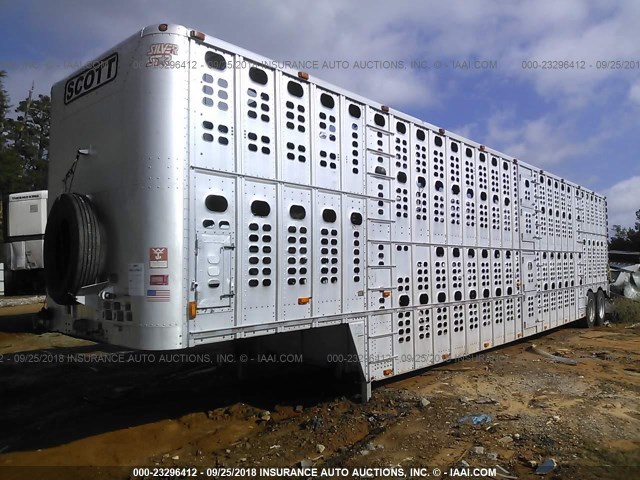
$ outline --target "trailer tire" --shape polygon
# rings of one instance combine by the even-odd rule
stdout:
[[[92,203],[87,196],[74,193],[63,193],[55,200],[49,215],[45,232],[44,249],[45,275],[47,293],[57,303],[63,305],[71,305],[76,303],[76,293],[84,286],[97,283],[104,272],[106,263],[106,238],[105,231]]]
[[[600,326],[604,324],[605,320],[606,302],[606,298],[604,293],[602,289],[599,289],[596,295],[596,313],[595,324]]]
[[[585,317],[583,321],[583,326],[587,328],[591,328],[591,327],[595,326],[596,316],[596,298],[595,294],[591,291],[587,292],[587,297]]]

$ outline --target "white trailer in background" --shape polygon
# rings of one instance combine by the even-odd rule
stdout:
[[[10,194],[5,200],[3,207],[4,217],[4,295],[14,295],[44,292],[44,271],[43,250],[44,236],[47,219],[47,204],[48,192],[45,190]]]
[[[276,69],[269,60],[202,33],[179,26],[162,24],[145,28],[53,87],[49,192],[53,199],[45,243],[50,328],[73,335],[140,349],[175,349],[258,336],[281,338],[287,332],[299,332],[302,345],[326,348],[326,354],[336,353],[343,342],[335,332],[345,333],[360,370],[368,396],[371,382],[478,352],[584,318],[591,324],[602,320],[607,282],[607,213],[605,197],[516,159],[300,72]],[[305,341],[316,334],[322,341]]]

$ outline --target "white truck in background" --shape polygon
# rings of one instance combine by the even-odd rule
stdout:
[[[3,247],[4,279],[4,296],[40,293],[45,293],[43,248],[45,231],[47,220],[47,208],[48,190],[36,191],[16,193],[8,195],[3,202],[4,219],[3,223],[4,243]]]

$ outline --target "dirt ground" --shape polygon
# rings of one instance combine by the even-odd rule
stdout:
[[[50,333],[38,335],[28,331],[28,315],[36,306],[21,306],[0,312],[0,478],[133,478],[131,466],[196,467],[200,472],[209,467],[347,467],[402,467],[405,478],[427,478],[410,474],[410,467],[438,468],[442,473],[431,478],[446,478],[462,468],[498,467],[496,478],[599,479],[640,478],[640,329],[621,324],[586,330],[571,326],[486,353],[374,385],[373,398],[365,405],[359,401],[352,378],[335,379],[331,370],[301,365],[285,366],[273,363],[253,366],[239,381],[236,367],[209,361],[141,362],[139,353]],[[577,365],[557,364],[527,349],[533,343],[551,353],[577,360]],[[535,475],[536,465],[552,458],[558,465],[544,477]]]

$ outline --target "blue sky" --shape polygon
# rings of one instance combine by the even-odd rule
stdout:
[[[48,93],[52,83],[72,73],[72,65],[88,61],[146,25],[163,22],[184,24],[275,60],[348,61],[348,69],[315,69],[311,74],[499,150],[609,196],[610,224],[632,225],[640,205],[640,56],[640,1],[423,1],[309,2],[289,0],[276,2],[218,1],[136,1],[0,1],[1,18],[0,68],[8,72],[5,85],[14,103],[25,97],[33,80],[37,93]],[[523,68],[522,61],[535,61],[541,66],[543,61],[573,61],[576,68],[562,69]],[[354,68],[355,61],[404,61],[404,68]],[[453,64],[478,60],[494,61],[495,68],[453,68]],[[626,69],[601,69],[599,61],[630,61]],[[411,68],[410,60],[420,60],[431,68]]]

